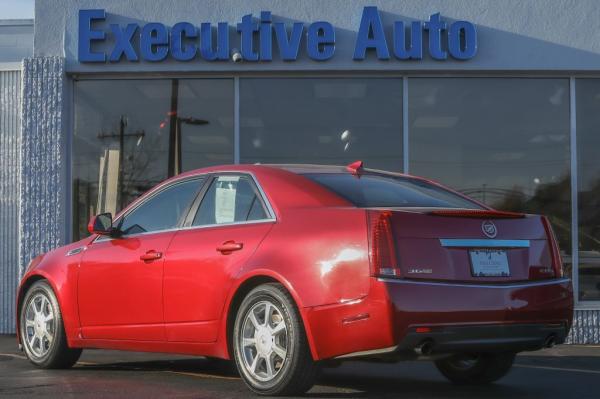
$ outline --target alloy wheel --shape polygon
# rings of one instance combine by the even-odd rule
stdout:
[[[56,334],[56,320],[50,300],[44,293],[38,293],[30,300],[25,311],[24,324],[24,337],[31,353],[37,358],[42,358],[48,354],[54,342]]]
[[[278,306],[267,300],[263,300],[253,305],[243,318],[242,329],[239,339],[239,347],[244,366],[249,374],[258,381],[268,382],[274,379],[284,366],[288,350],[288,335],[287,326],[281,310]]]

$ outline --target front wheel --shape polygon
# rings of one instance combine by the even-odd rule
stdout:
[[[256,393],[264,395],[289,395],[305,393],[313,386],[319,366],[312,359],[301,318],[292,298],[281,284],[269,283],[257,287],[246,296],[238,310],[234,324],[233,339],[234,358],[239,372],[248,387]]]
[[[26,355],[33,364],[39,367],[49,369],[68,368],[75,364],[81,355],[81,349],[73,349],[68,347],[60,310],[55,294],[49,284],[44,280],[34,283],[26,292],[20,314],[20,336]]]
[[[494,354],[489,353],[485,354],[459,354],[446,358],[435,361],[435,365],[442,374],[453,383],[460,384],[484,384],[491,383],[505,376],[511,368],[515,358],[515,353],[502,353]]]

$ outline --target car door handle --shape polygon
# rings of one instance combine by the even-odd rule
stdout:
[[[232,240],[230,240],[225,242],[215,249],[225,255],[229,254],[234,251],[241,250],[243,247],[243,243],[239,243]]]
[[[140,260],[141,260],[145,262],[151,262],[158,259],[162,258],[162,253],[157,251],[151,250],[140,256]]]

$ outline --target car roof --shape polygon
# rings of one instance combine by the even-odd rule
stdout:
[[[281,169],[297,174],[324,173],[332,173],[330,174],[341,173],[346,174],[351,173],[349,166],[312,164],[256,164],[259,165]],[[382,174],[382,175],[399,176],[407,178],[413,178],[419,180],[429,181],[428,179],[404,173],[363,167],[361,173]]]
[[[333,165],[306,164],[264,164],[264,166],[282,169],[298,174],[309,173],[349,173],[345,166]]]
[[[232,164],[213,166],[192,170],[182,173],[178,177],[188,176],[208,173],[231,172],[251,172],[249,173],[263,172],[271,170],[281,170],[296,174],[319,173],[351,173],[347,166],[337,165],[309,164],[270,164],[256,163],[254,164]],[[412,175],[389,171],[367,168],[362,168],[364,172],[393,175],[426,180]]]
[[[250,173],[256,177],[267,198],[277,215],[281,209],[289,208],[328,206],[354,206],[347,200],[321,185],[302,175],[312,173],[329,173],[348,174],[352,173],[348,166],[330,165],[300,164],[231,164],[225,165],[213,166],[187,171],[162,182],[134,201],[125,209],[129,208],[148,195],[175,181],[190,177],[206,174],[227,172]],[[437,183],[415,176],[392,172],[365,168],[365,172],[386,174],[396,176],[401,176],[426,181],[450,191],[452,190]]]

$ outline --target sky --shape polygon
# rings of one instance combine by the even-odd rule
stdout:
[[[34,18],[34,0],[0,0],[0,20],[5,19],[30,19]]]

